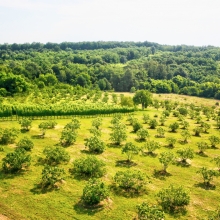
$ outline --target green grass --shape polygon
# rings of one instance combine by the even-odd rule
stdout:
[[[102,139],[108,145],[104,153],[96,156],[106,163],[107,173],[102,179],[111,189],[113,176],[120,170],[136,169],[145,172],[151,179],[151,183],[146,186],[146,192],[138,196],[131,197],[123,195],[113,190],[111,192],[109,200],[105,202],[103,208],[87,208],[82,206],[80,202],[80,198],[82,194],[82,190],[86,183],[86,180],[79,180],[74,178],[69,171],[75,159],[86,155],[84,143],[84,139],[90,136],[89,129],[91,126],[93,118],[80,118],[81,126],[76,143],[66,148],[71,156],[71,161],[67,164],[59,165],[65,169],[65,181],[61,184],[59,189],[47,192],[42,192],[37,186],[41,180],[41,173],[43,165],[37,160],[43,156],[43,149],[47,146],[52,146],[58,144],[62,129],[72,119],[56,119],[58,124],[55,129],[46,131],[45,139],[38,139],[33,137],[41,133],[37,126],[43,121],[37,120],[33,120],[31,130],[26,133],[20,133],[16,143],[24,136],[31,137],[34,143],[34,148],[31,153],[32,161],[30,168],[23,173],[14,175],[0,172],[0,190],[1,194],[0,209],[0,213],[11,219],[107,219],[113,219],[118,220],[123,219],[133,219],[137,216],[136,211],[136,205],[146,201],[151,204],[157,204],[156,195],[160,189],[168,186],[171,184],[182,185],[189,190],[191,199],[190,204],[187,208],[187,213],[182,216],[173,216],[166,213],[166,219],[206,219],[207,214],[207,210],[215,210],[220,200],[220,178],[216,178],[213,182],[216,186],[216,190],[206,190],[200,187],[202,179],[196,172],[200,167],[205,166],[212,168],[216,167],[210,160],[214,157],[220,154],[220,144],[218,149],[207,149],[206,152],[207,157],[203,157],[197,154],[198,150],[196,143],[199,141],[207,141],[209,144],[208,138],[211,134],[220,135],[220,130],[215,129],[215,121],[209,120],[211,127],[208,134],[201,133],[201,137],[194,137],[192,129],[198,125],[187,116],[186,119],[190,124],[190,131],[192,135],[188,144],[183,145],[180,141],[182,138],[180,134],[181,130],[180,127],[175,134],[170,132],[169,125],[178,119],[171,114],[165,123],[165,137],[174,137],[178,140],[173,150],[166,147],[166,138],[155,138],[156,129],[149,129],[149,125],[143,123],[143,127],[148,129],[151,140],[155,140],[160,142],[162,146],[159,150],[156,150],[156,157],[138,155],[134,157],[135,166],[129,168],[118,166],[116,162],[122,160],[126,160],[126,155],[121,154],[121,147],[110,147],[109,135],[111,131],[111,117],[103,117],[102,134]],[[190,147],[194,149],[195,155],[191,162],[191,166],[187,167],[183,167],[175,165],[170,165],[167,170],[171,176],[154,176],[154,170],[158,171],[163,168],[158,159],[160,152],[170,150],[174,152],[183,147]],[[134,116],[142,122],[142,117],[143,113],[148,113],[152,119],[157,113],[158,119],[164,109],[160,108],[158,111],[152,107],[144,111],[135,112]],[[125,115],[123,121],[127,126],[128,142],[130,141],[141,147],[145,143],[136,141],[137,135],[132,132],[132,126],[129,126]],[[1,121],[0,127],[15,127],[21,129],[17,121]],[[4,151],[0,153],[0,161],[8,152],[12,152],[17,144],[12,144],[7,146],[3,146]],[[206,103],[195,97],[192,99],[199,104]],[[212,100],[211,106],[215,104],[215,100]],[[187,101],[180,97],[183,102]],[[163,97],[158,95],[158,99]],[[176,101],[174,97],[171,98]]]

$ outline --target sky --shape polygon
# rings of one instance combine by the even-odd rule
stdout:
[[[9,43],[26,43],[39,42],[43,43],[52,42],[56,43],[67,42],[98,41],[130,41],[141,42],[146,41],[169,45],[186,45],[205,46],[209,45],[220,46],[220,0],[0,0],[0,44]]]

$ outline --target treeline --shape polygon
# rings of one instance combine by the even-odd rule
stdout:
[[[220,48],[210,46],[204,47],[198,47],[182,45],[178,46],[161,45],[145,41],[147,42],[81,42],[77,43],[65,42],[58,44],[54,43],[40,44],[42,43],[22,44],[4,44],[0,45],[0,96],[7,96],[50,87],[58,87],[59,84],[68,84],[74,87],[78,85],[84,88],[106,90],[113,90],[122,92],[134,91],[140,89],[147,89],[152,92],[161,93],[178,93],[205,97],[220,98],[220,71],[219,67],[220,55]]]

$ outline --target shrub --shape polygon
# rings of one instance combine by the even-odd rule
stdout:
[[[93,126],[97,129],[99,129],[102,124],[102,119],[98,117],[92,121],[92,126]]]
[[[144,113],[142,118],[145,125],[146,124],[147,124],[150,118],[149,114],[146,114]]]
[[[175,186],[171,185],[167,188],[165,188],[158,192],[157,196],[159,199],[159,203],[165,211],[170,212],[172,213],[176,211],[178,212],[178,209],[184,208],[185,206],[189,204],[190,200],[190,197],[188,191],[181,186]]]
[[[175,158],[174,154],[172,152],[168,151],[164,152],[163,151],[160,155],[159,160],[160,162],[163,166],[163,170],[166,174],[167,171],[167,167],[168,169],[169,164],[173,163],[173,162]]]
[[[220,156],[218,156],[216,157],[211,160],[215,163],[219,170],[220,172]]]
[[[86,146],[88,147],[90,152],[95,153],[100,153],[104,152],[105,148],[105,143],[97,136],[93,136],[89,138],[88,138],[85,143],[85,147]]]
[[[152,220],[164,220],[165,216],[163,211],[162,211],[156,206],[149,206],[149,204],[145,202],[144,202],[141,204],[137,205],[138,213],[138,219],[141,220],[151,219]]]
[[[15,173],[20,171],[29,167],[30,165],[31,158],[30,155],[26,154],[26,151],[23,149],[18,149],[11,153],[8,153],[5,158],[2,159],[2,168],[5,173]]]
[[[6,129],[0,128],[0,143],[3,144],[10,144],[14,143],[15,140],[18,136],[19,130],[18,130],[14,128],[9,128],[11,129],[5,128]]]
[[[191,136],[190,132],[188,131],[190,130],[183,130],[181,133],[182,138],[183,136],[183,143],[188,143],[188,140]]]
[[[137,120],[136,120],[132,123],[133,129],[133,130],[135,133],[143,127],[141,123]]]
[[[46,157],[45,160],[48,164],[52,165],[56,165],[61,163],[64,162],[69,162],[70,158],[69,154],[65,150],[63,147],[59,147],[59,146],[57,147],[46,147],[43,152],[44,153]]]
[[[214,148],[216,148],[216,145],[220,143],[220,138],[214,135],[211,135],[209,138],[210,144],[211,142],[211,147]]]
[[[76,159],[73,163],[74,167],[73,169],[73,173],[79,176],[95,177],[99,177],[103,176],[106,172],[105,168],[105,163],[102,161],[97,159],[95,156],[91,155],[92,156],[86,156],[88,157]]]
[[[160,126],[157,130],[157,135],[156,133],[155,137],[160,138],[164,138],[165,137],[164,133],[165,135],[165,130],[161,127]]]
[[[145,153],[144,150],[147,149],[148,150],[148,154],[154,154],[154,151],[160,148],[161,147],[159,142],[157,142],[153,140],[149,141],[142,147],[142,152]]]
[[[158,125],[158,123],[156,119],[152,119],[149,121],[149,125],[151,129],[155,129]]]
[[[86,185],[83,190],[83,194],[81,198],[84,204],[85,203],[87,205],[94,205],[98,204],[109,196],[109,191],[107,187],[106,187],[104,183],[97,179],[90,179]]]
[[[34,143],[27,137],[22,138],[17,144],[18,148],[22,148],[26,150],[27,151],[31,151],[33,149],[34,145]]]
[[[176,131],[179,127],[179,123],[177,122],[175,122],[171,124],[170,123],[169,127],[171,130],[171,132],[176,132]]]
[[[120,145],[123,140],[124,142],[127,138],[126,129],[126,125],[125,125],[121,123],[118,123],[114,124],[114,125],[112,129],[112,133],[110,133],[110,140],[114,142],[116,145]]]
[[[192,130],[196,133],[193,135],[200,137],[200,133],[202,132],[202,128],[201,127],[197,127]]]
[[[127,156],[127,160],[129,163],[132,159],[134,155],[139,153],[139,148],[132,143],[130,142],[126,143],[125,145],[122,149],[122,155],[124,152]]]
[[[70,146],[72,144],[76,141],[77,133],[75,130],[67,129],[64,128],[62,131],[60,141],[62,145],[66,146]]]
[[[174,148],[174,146],[177,140],[176,139],[176,138],[171,137],[167,137],[166,140],[168,143],[168,147],[173,148]]]
[[[148,129],[140,128],[137,132],[138,139],[141,140],[145,140],[148,136],[149,138],[149,134],[147,130]]]
[[[45,165],[42,171],[42,180],[41,184],[43,188],[54,187],[55,187],[56,183],[62,180],[63,180],[63,175],[65,174],[64,169],[56,167],[55,165],[55,167],[53,166]]]
[[[204,152],[207,148],[208,150],[208,144],[205,142],[198,142],[197,145],[199,149],[199,154],[204,154]]]
[[[20,125],[21,123],[21,130],[29,131],[31,127],[32,121],[33,120],[26,118],[24,118],[20,120],[19,123]]]
[[[115,174],[114,179],[115,185],[125,190],[126,191],[134,191],[137,193],[139,193],[145,186],[147,182],[147,178],[148,178],[145,174],[139,171],[133,170],[130,170],[126,171],[119,171]]]
[[[216,170],[211,170],[207,169],[209,168],[204,167],[200,168],[197,172],[197,173],[202,175],[203,179],[203,181],[204,185],[208,187],[212,185],[211,184],[210,182],[214,179],[212,178],[217,177],[219,176],[219,172]]]
[[[187,159],[193,159],[194,157],[194,153],[192,149],[190,148],[182,148],[184,149],[179,149],[177,152],[177,153],[180,157],[181,158],[181,162],[186,164],[187,163]]]

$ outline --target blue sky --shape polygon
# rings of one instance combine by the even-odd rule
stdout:
[[[189,45],[204,46],[209,45],[220,46],[220,1],[218,0],[0,0],[0,25],[1,29],[0,38],[0,44],[7,43],[56,42],[58,43],[66,41],[70,42],[89,41],[147,41],[156,42],[162,44],[177,45],[184,44]]]

